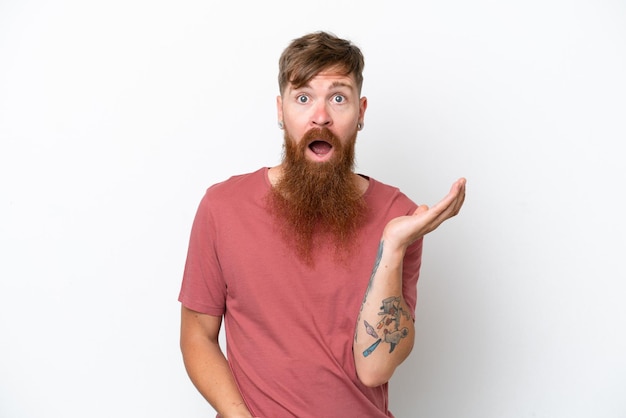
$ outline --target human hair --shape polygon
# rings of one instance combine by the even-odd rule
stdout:
[[[353,74],[360,94],[363,81],[364,58],[360,49],[351,42],[324,31],[318,31],[303,36],[292,41],[280,56],[278,82],[281,95],[290,83],[299,88],[307,83],[320,72],[327,69],[337,70],[347,76]]]

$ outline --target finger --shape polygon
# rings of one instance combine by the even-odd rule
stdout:
[[[459,214],[458,213],[463,205],[465,200],[466,192],[466,179],[461,177],[459,186],[460,188],[459,193],[459,197],[455,210],[455,214]]]
[[[455,203],[458,199],[461,194],[462,196],[462,188],[459,188],[457,184],[454,184],[449,193],[436,204],[431,209],[438,212],[444,212],[448,209],[455,206]]]
[[[465,192],[465,183],[466,185],[465,179],[460,179],[453,187],[457,187],[457,196],[452,204],[453,208],[452,209],[452,216],[458,214],[464,202],[466,193]]]
[[[464,203],[465,199],[465,190],[463,190],[463,192],[457,202],[457,204],[455,210],[455,214],[458,214],[460,210]]]
[[[462,207],[465,197],[465,180],[461,179],[454,184],[448,194],[439,202],[431,208],[431,213],[433,216],[434,223],[438,225],[448,219],[457,215]]]
[[[460,210],[465,199],[466,178],[459,178],[452,186],[450,191],[447,197],[454,194],[454,199],[451,203],[451,208],[452,216],[455,216]]]
[[[422,215],[428,213],[430,221],[426,221],[432,224],[432,229],[434,229],[446,220],[458,214],[465,198],[465,190],[466,178],[460,178],[452,185],[448,194],[436,204],[430,208],[428,205],[421,205],[415,210],[414,215]]]

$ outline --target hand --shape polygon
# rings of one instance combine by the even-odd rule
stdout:
[[[452,186],[448,194],[439,202],[430,208],[426,205],[420,205],[411,216],[403,216],[393,219],[387,224],[383,233],[383,239],[387,244],[396,245],[405,249],[411,244],[420,238],[436,229],[446,220],[458,214],[463,204],[465,197],[466,178],[459,178]]]

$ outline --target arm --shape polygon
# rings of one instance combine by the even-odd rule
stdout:
[[[183,306],[181,313],[181,331],[180,344],[184,362],[189,377],[198,390],[222,418],[252,417],[244,402],[232,375],[229,365],[219,346],[218,337],[221,324],[221,317],[212,316],[193,311]]]
[[[459,179],[452,187],[447,196],[431,208],[425,205],[419,206],[411,216],[404,216],[393,219],[386,226],[383,232],[374,266],[357,321],[353,349],[357,374],[362,383],[372,387],[380,385],[388,381],[398,365],[404,361],[412,350],[414,339],[414,327],[412,318],[402,293],[402,264],[407,247],[435,229],[446,220],[458,214],[463,203],[465,195],[465,179]]]

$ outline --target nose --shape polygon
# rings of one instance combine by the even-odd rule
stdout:
[[[315,126],[320,127],[327,127],[332,123],[332,119],[328,111],[327,107],[327,103],[323,102],[317,105],[314,109],[312,118],[312,122]]]

